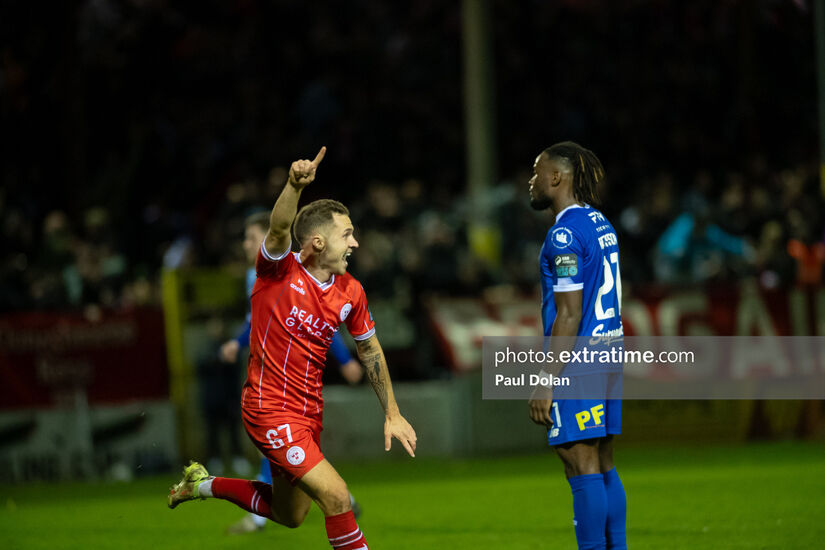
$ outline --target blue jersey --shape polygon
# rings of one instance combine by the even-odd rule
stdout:
[[[556,317],[554,293],[582,290],[582,318],[577,332],[578,336],[599,335],[617,337],[623,334],[620,314],[621,294],[618,241],[614,228],[599,211],[589,206],[572,205],[556,215],[556,222],[548,232],[541,251],[540,260],[542,295],[542,322],[545,336],[549,336]]]
[[[582,290],[582,317],[577,332],[578,336],[600,335],[614,338],[623,336],[620,313],[621,291],[618,244],[614,228],[599,211],[589,206],[572,205],[556,215],[556,222],[547,234],[540,256],[542,295],[542,319],[545,336],[550,336],[556,316],[554,293]],[[548,443],[552,446],[592,438],[598,438],[621,433],[622,402],[616,399],[608,399],[555,399],[552,403],[553,426],[547,432]]]

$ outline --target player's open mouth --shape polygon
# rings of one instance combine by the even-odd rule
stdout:
[[[347,264],[348,264],[348,258],[351,256],[352,252],[353,251],[348,251],[350,252],[345,253],[342,259],[343,259],[344,263]]]

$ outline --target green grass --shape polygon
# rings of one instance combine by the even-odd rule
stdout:
[[[742,446],[711,446],[622,448],[619,441],[616,458],[629,499],[628,540],[633,549],[760,548],[825,548],[825,445],[809,443],[777,443]],[[543,455],[445,461],[426,459],[336,465],[365,510],[360,523],[373,549],[542,549],[575,548],[570,493],[557,458],[549,451]],[[224,536],[224,528],[243,514],[231,504],[221,501],[191,502],[171,511],[165,505],[166,488],[178,479],[172,474],[125,484],[0,485],[0,549],[196,549],[261,547],[299,549],[327,548],[322,515],[314,507],[304,525],[292,531],[270,523],[265,532],[237,537]]]

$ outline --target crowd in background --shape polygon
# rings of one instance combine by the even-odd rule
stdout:
[[[526,293],[534,292],[538,278],[536,257],[552,218],[528,208],[527,184],[534,155],[554,141],[571,138],[596,151],[608,170],[602,208],[619,232],[623,278],[631,283],[696,284],[754,276],[766,287],[821,283],[825,251],[825,205],[817,171],[813,42],[806,2],[611,2],[595,0],[492,2],[499,184],[487,192],[502,234],[502,263],[491,266],[472,256],[467,244],[466,224],[474,216],[465,193],[460,3],[425,1],[410,3],[350,2],[343,11],[334,4],[254,1],[177,3],[154,0],[90,0],[62,5],[47,19],[23,1],[4,3],[0,26],[0,138],[3,160],[0,170],[0,310],[123,307],[158,302],[160,268],[243,264],[239,243],[247,214],[273,205],[292,159],[313,157],[322,144],[330,150],[306,199],[333,197],[349,205],[361,245],[350,266],[373,298],[394,300],[408,308],[429,293],[472,295],[494,285],[512,285]]]

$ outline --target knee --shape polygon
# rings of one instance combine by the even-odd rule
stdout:
[[[308,512],[308,508],[303,509],[294,509],[289,511],[281,516],[273,518],[276,522],[288,528],[294,529],[303,524]]]
[[[287,517],[280,523],[285,527],[293,529],[299,527],[303,522],[307,514],[297,515],[299,514],[294,514]]]
[[[325,515],[327,516],[340,514],[349,511],[351,507],[349,492],[346,484],[343,482],[327,489],[322,496],[319,503]]]
[[[599,457],[596,453],[582,453],[572,456],[566,456],[562,458],[565,474],[568,479],[576,476],[601,473]]]
[[[565,474],[566,478],[570,478],[579,476],[584,475],[600,473],[598,467],[591,467],[587,465],[575,464],[565,464]]]

